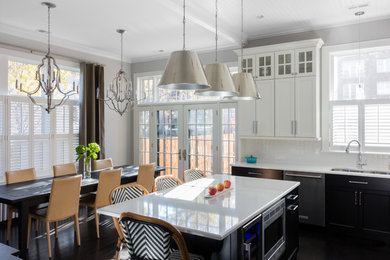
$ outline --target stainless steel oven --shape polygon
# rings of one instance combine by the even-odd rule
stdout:
[[[285,221],[286,217],[285,206],[285,199],[282,199],[264,212],[262,214],[262,251],[264,260],[273,260],[280,259],[283,255],[286,249],[286,225]]]

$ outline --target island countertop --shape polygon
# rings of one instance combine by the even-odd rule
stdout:
[[[98,209],[98,213],[101,214],[119,218],[121,213],[129,212],[161,219],[170,223],[176,227],[182,232],[218,240],[222,240],[242,226],[254,217],[261,213],[299,186],[298,182],[251,178],[218,174],[183,184],[177,187],[160,192],[156,192],[145,196],[117,204]],[[221,183],[227,179],[232,182],[232,187],[226,192],[214,198],[205,198],[209,186]]]

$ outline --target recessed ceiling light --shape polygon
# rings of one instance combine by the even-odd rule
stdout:
[[[263,19],[264,17],[264,15],[257,15],[256,18],[259,19]]]
[[[37,32],[42,33],[48,34],[47,33],[49,32],[46,30],[42,29],[38,29]]]
[[[157,51],[161,53],[164,52],[166,51],[162,49],[161,49]]]

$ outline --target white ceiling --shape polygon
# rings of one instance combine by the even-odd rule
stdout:
[[[120,45],[119,36],[115,31],[120,28],[129,30],[124,39],[126,60],[136,61],[154,57],[165,56],[172,51],[182,49],[182,0],[54,0],[58,7],[52,11],[52,31],[53,45],[113,58],[119,58]],[[357,18],[352,14],[357,10],[348,10],[349,7],[368,3],[368,7],[364,7],[366,14],[361,18],[363,22],[370,20],[390,18],[390,0],[244,0],[245,18],[245,38],[251,39],[293,32],[303,31],[346,24],[357,23]],[[41,6],[41,0],[0,0],[0,34],[5,35],[16,36],[45,43],[46,35],[36,31],[47,27],[47,9]],[[187,48],[199,51],[213,50],[214,46],[214,10],[215,1],[209,0],[187,0]],[[238,47],[240,40],[240,0],[219,0],[219,44],[220,48]],[[257,19],[258,15],[264,15],[264,19]],[[164,54],[158,51],[164,49]]]

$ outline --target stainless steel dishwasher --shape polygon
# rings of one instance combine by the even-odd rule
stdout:
[[[299,219],[300,223],[303,223],[321,226],[325,226],[325,178],[324,174],[318,173],[296,172],[288,171],[284,171],[284,179],[294,181],[300,182],[299,191]]]

